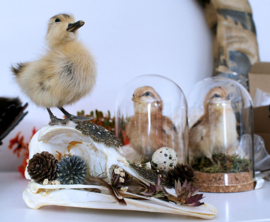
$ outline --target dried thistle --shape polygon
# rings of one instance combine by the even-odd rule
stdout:
[[[87,164],[81,157],[74,155],[72,156],[66,156],[62,157],[60,162],[57,163],[58,166],[57,171],[57,180],[62,184],[82,184],[85,177],[87,173]]]

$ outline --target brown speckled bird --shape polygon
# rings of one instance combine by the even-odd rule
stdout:
[[[135,113],[131,118],[127,125],[126,131],[127,135],[130,140],[130,143],[134,150],[148,160],[151,160],[152,154],[159,148],[166,146],[174,149],[178,149],[179,143],[179,139],[176,128],[172,121],[167,117],[162,115],[163,104],[161,98],[157,92],[153,88],[149,86],[143,86],[145,87],[140,87],[135,90],[132,99],[134,103],[134,107]]]
[[[202,157],[204,156],[208,158],[215,164],[212,158],[213,153],[225,153],[229,155],[234,153],[238,146],[238,136],[236,128],[236,119],[234,111],[231,106],[231,102],[227,90],[223,87],[213,87],[207,94],[204,101],[204,113],[194,125],[190,128],[189,135],[190,159],[197,157]]]
[[[51,121],[50,125],[59,124],[57,123],[65,124],[70,120],[76,121],[89,120],[89,118],[73,116],[66,111],[62,106],[74,103],[90,92],[94,86],[96,81],[96,66],[93,57],[86,47],[78,40],[77,34],[77,30],[85,24],[82,20],[75,22],[73,15],[63,14],[59,14],[50,18],[46,38],[48,48],[45,55],[38,60],[32,62],[20,63],[16,67],[12,67],[12,70],[20,87],[30,98],[36,105],[47,108]],[[50,109],[52,107],[58,107],[65,115],[66,119],[59,119],[54,116]]]

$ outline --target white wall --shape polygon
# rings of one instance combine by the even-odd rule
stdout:
[[[87,112],[95,108],[105,111],[109,110],[114,112],[114,104],[120,88],[134,77],[144,74],[158,74],[166,76],[174,81],[187,93],[194,83],[211,75],[212,67],[211,37],[205,21],[203,12],[197,3],[192,0],[150,0],[146,1],[130,0],[95,0],[73,1],[69,0],[55,1],[2,1],[0,11],[1,18],[0,51],[0,96],[19,96],[24,103],[29,102],[29,113],[14,131],[4,140],[4,144],[0,148],[0,171],[7,171],[16,170],[23,158],[17,158],[8,147],[8,141],[21,130],[27,141],[33,127],[40,128],[49,122],[49,117],[44,109],[36,107],[27,97],[23,95],[12,77],[10,69],[11,64],[33,60],[43,53],[45,45],[44,39],[46,32],[48,19],[56,14],[64,12],[73,14],[77,20],[84,20],[86,24],[79,32],[80,38],[91,50],[95,57],[98,65],[98,76],[97,83],[91,95],[71,106],[65,108],[74,114],[79,110],[83,109]],[[269,53],[266,49],[268,45],[269,27],[266,22],[270,21],[268,11],[270,2],[266,0],[257,1],[251,0],[250,2],[253,8],[255,21],[257,27],[261,59],[270,62]],[[52,109],[59,116],[63,115],[56,110]]]

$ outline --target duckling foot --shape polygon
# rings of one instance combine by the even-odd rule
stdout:
[[[51,118],[51,122],[48,124],[52,126],[54,125],[58,125],[61,124],[62,125],[66,125],[69,121],[69,119],[61,119],[54,117],[55,118]]]
[[[213,159],[212,156],[210,159],[214,166],[217,165]]]
[[[54,125],[58,125],[60,124],[62,125],[66,125],[68,123],[69,119],[60,119],[53,115],[53,114],[49,108],[47,108],[48,114],[49,112],[51,122],[48,124],[52,126]]]
[[[65,116],[65,118],[72,121],[76,123],[87,121],[89,121],[93,119],[92,117],[78,116],[73,115],[69,113],[62,107],[58,108],[61,110],[59,111],[62,111]]]

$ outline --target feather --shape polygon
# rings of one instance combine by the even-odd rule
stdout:
[[[23,106],[22,107],[21,101],[17,98],[10,98],[0,97],[0,145],[2,144],[1,140],[3,140],[11,131],[25,116],[28,112],[24,112],[24,111],[28,105],[27,103]]]

